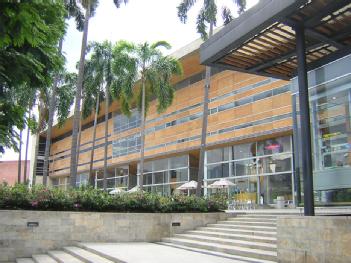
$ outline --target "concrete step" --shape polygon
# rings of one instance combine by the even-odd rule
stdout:
[[[215,237],[199,235],[186,233],[187,234],[178,234],[174,236],[174,238],[183,239],[193,240],[195,241],[197,240],[203,242],[209,242],[218,244],[234,246],[250,248],[255,249],[259,249],[271,251],[276,251],[278,247],[274,244],[261,242],[249,241],[242,240],[236,239],[231,239]]]
[[[209,250],[192,247],[184,246],[178,244],[163,242],[157,242],[157,244],[168,246],[181,249],[200,253],[208,255],[214,255],[219,257],[231,259],[235,260],[235,262],[254,263],[272,263],[277,261],[264,260],[236,255],[215,251],[211,251]]]
[[[196,240],[190,240],[178,238],[165,238],[161,240],[162,242],[178,244],[179,245],[198,248],[213,251],[228,253],[229,254],[242,256],[252,258],[268,260],[277,261],[277,252],[273,251],[269,251],[260,249],[255,249],[230,245],[226,245],[209,242],[203,242]]]
[[[86,250],[79,247],[69,246],[71,247],[64,247],[64,251],[81,260],[84,262],[89,263],[113,263],[113,261],[107,259],[101,256]]]
[[[253,213],[248,213],[246,214],[239,214],[235,217],[247,217],[254,218],[252,217],[257,218],[278,218],[276,217],[280,215],[275,214],[261,213],[263,214],[255,213],[257,214]]]
[[[106,258],[106,259],[116,263],[124,263],[124,262],[112,256],[106,254],[90,246],[90,243],[77,242],[75,245],[80,248],[97,255],[101,257]],[[103,242],[102,244],[104,244]]]
[[[31,258],[16,258],[16,263],[35,263],[35,261]]]
[[[244,225],[249,225],[266,226],[271,226],[276,227],[276,222],[257,221],[253,221],[237,220],[229,220],[227,221],[219,221],[216,223],[220,224],[237,225],[237,224]]]
[[[32,257],[35,263],[57,263],[57,261],[50,256],[46,254],[35,254],[37,255],[32,255]]]
[[[277,219],[278,218],[266,218],[250,217],[232,217],[227,219],[228,221],[232,221],[249,222],[253,222],[257,221],[262,222],[272,222],[276,223]]]
[[[241,234],[249,235],[260,236],[276,237],[276,231],[270,231],[272,230],[267,231],[263,230],[242,229],[238,229],[226,227],[200,227],[195,230],[205,231],[209,231],[207,230],[214,231],[215,231],[219,233]]]
[[[234,224],[217,223],[215,224],[208,224],[207,227],[225,228],[236,229],[255,230],[260,230],[269,232],[270,231],[274,232],[276,231],[276,227],[274,226],[262,226],[252,225]]]
[[[49,251],[48,254],[58,262],[61,263],[81,263],[85,261],[82,261],[76,257],[73,256],[63,251],[60,251],[56,250],[54,251]]]
[[[192,230],[194,231],[189,231],[185,233],[191,234],[195,234],[199,235],[217,237],[221,238],[234,239],[250,241],[261,242],[276,244],[277,242],[277,238],[275,237],[271,237],[255,235],[236,234],[219,232],[214,230]]]

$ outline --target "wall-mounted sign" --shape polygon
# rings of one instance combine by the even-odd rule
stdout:
[[[38,227],[39,226],[39,222],[27,222],[27,227]]]
[[[180,226],[182,224],[179,222],[172,222],[172,226]]]

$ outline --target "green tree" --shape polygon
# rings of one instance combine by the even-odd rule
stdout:
[[[139,188],[143,187],[144,148],[145,142],[145,119],[150,101],[155,97],[158,102],[157,107],[158,112],[162,112],[170,106],[173,100],[174,94],[174,89],[170,81],[173,74],[182,75],[182,67],[178,60],[168,56],[163,55],[159,48],[163,47],[169,49],[170,45],[164,41],[156,42],[152,44],[146,43],[136,45],[125,41],[120,41],[115,45],[114,52],[113,68],[116,78],[112,85],[113,93],[118,93],[121,99],[121,109],[126,115],[130,114],[131,100],[133,93],[136,99],[136,103],[141,113],[141,138],[140,165]]]
[[[48,122],[46,134],[46,140],[44,156],[43,173],[43,183],[46,187],[47,183],[48,170],[51,141],[52,128],[55,112],[56,101],[57,89],[60,76],[59,72],[55,75],[54,79],[51,92],[51,97],[49,103],[49,109]],[[84,16],[81,11],[77,4],[77,1],[73,0],[64,0],[64,4],[66,12],[65,19],[75,18],[77,30],[82,31],[84,23]],[[62,47],[64,38],[63,35],[59,41],[58,50],[59,54],[62,55]],[[60,117],[65,116],[61,114]],[[66,109],[61,109],[64,110]]]
[[[206,147],[207,128],[208,122],[208,99],[210,86],[211,76],[211,67],[206,66],[205,75],[205,82],[203,104],[203,114],[201,135],[200,154],[199,162],[198,181],[196,192],[197,196],[201,196],[202,187],[204,176],[204,159]],[[197,31],[201,36],[202,40],[206,40],[213,35],[213,29],[216,25],[217,19],[217,12],[218,8],[215,0],[204,0],[201,8],[197,16],[196,24],[197,26]],[[184,0],[177,6],[178,12],[178,17],[182,23],[186,23],[188,17],[187,15],[189,10],[193,7],[197,0]],[[229,8],[224,6],[222,9],[222,16],[225,24],[229,23],[233,18],[232,14]],[[246,7],[246,0],[233,0],[234,4],[239,7],[238,11],[239,15]]]
[[[98,4],[98,0],[82,0],[80,1],[85,11],[85,18],[83,30],[82,42],[80,58],[78,75],[76,91],[75,103],[74,112],[73,122],[72,137],[71,154],[70,169],[70,183],[71,187],[76,187],[77,167],[77,152],[78,134],[81,112],[80,114],[82,90],[84,75],[85,58],[87,43],[88,30],[90,17],[93,16]],[[122,3],[127,3],[127,0],[114,0],[113,2],[118,9]]]
[[[4,148],[11,148],[18,151],[17,143],[19,139],[19,135],[14,126],[20,131],[29,122],[29,118],[26,114],[30,102],[34,98],[29,98],[28,95],[24,104],[18,104],[13,95],[19,93],[24,89],[29,94],[35,96],[36,93],[31,91],[50,85],[52,81],[50,73],[62,67],[63,61],[57,51],[57,44],[64,32],[65,25],[64,20],[64,7],[61,1],[41,1],[31,2],[27,1],[15,2],[0,2],[0,115],[0,151],[4,152]]]
[[[106,190],[107,184],[106,180],[107,176],[108,133],[108,121],[109,109],[111,93],[111,85],[114,78],[112,70],[112,62],[113,58],[112,51],[112,45],[109,41],[105,41],[102,43],[94,42],[90,45],[90,49],[92,49],[91,57],[88,64],[86,78],[86,87],[90,92],[92,96],[87,96],[85,103],[89,103],[91,108],[94,101],[96,102],[95,111],[94,125],[93,138],[93,147],[91,153],[90,168],[89,172],[90,182],[92,181],[92,172],[93,164],[94,150],[96,135],[96,127],[98,111],[99,105],[100,91],[104,90],[105,110],[105,134],[104,157],[104,162],[103,189]],[[83,112],[85,111],[83,108]]]

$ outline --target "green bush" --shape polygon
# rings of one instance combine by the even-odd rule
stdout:
[[[17,184],[13,187],[3,184],[0,187],[0,209],[15,209],[38,210],[69,211],[87,211],[110,212],[159,212],[163,213],[174,212],[215,212],[223,210],[227,207],[224,201],[217,198],[201,198],[194,196],[172,196],[166,197],[146,192],[126,193],[118,195],[110,195],[106,192],[90,188],[71,189],[66,191],[57,188],[49,189],[42,186],[36,186],[30,189],[25,184]]]

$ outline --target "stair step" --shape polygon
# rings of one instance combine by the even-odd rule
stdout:
[[[277,243],[277,238],[275,237],[270,237],[255,235],[236,234],[219,232],[217,231],[210,230],[206,229],[208,230],[195,230],[186,232],[186,233],[199,235],[216,237],[232,239],[244,240],[251,241],[255,241],[268,243],[275,244]]]
[[[35,263],[35,261],[33,259],[29,258],[16,258],[16,263]]]
[[[198,248],[210,250],[222,252],[230,254],[248,257],[260,259],[271,260],[277,260],[277,252],[273,251],[269,251],[260,249],[256,249],[236,246],[232,245],[226,245],[209,242],[202,242],[195,240],[191,240],[175,238],[165,238],[161,241],[166,242],[173,243],[186,246]]]
[[[245,225],[250,225],[267,226],[271,226],[275,227],[276,226],[276,222],[254,221],[236,220],[232,220],[228,221],[219,221],[216,223],[221,224],[238,225],[236,224]]]
[[[57,261],[50,256],[46,254],[35,254],[37,255],[32,255],[32,257],[35,263],[57,263]]]
[[[222,233],[241,234],[251,235],[258,236],[256,235],[263,236],[275,237],[277,233],[274,231],[268,230],[270,231],[261,230],[243,229],[228,228],[222,227],[200,227],[196,229],[198,230],[202,230],[207,231],[207,230],[219,232],[217,233]]]
[[[235,217],[246,218],[244,217],[255,218],[277,218],[278,215],[276,214],[259,214],[250,213],[246,214],[239,214]]]
[[[84,262],[73,256],[63,251],[60,251],[56,250],[54,251],[49,251],[48,254],[60,263],[80,263]]]
[[[250,222],[254,221],[267,222],[276,222],[277,220],[277,218],[266,218],[250,217],[232,217],[227,219],[229,221],[235,221]]]
[[[215,224],[208,224],[207,227],[227,228],[244,229],[251,230],[255,230],[272,231],[276,231],[276,227],[274,226],[263,226],[251,225],[233,224],[223,224],[217,223]]]
[[[218,244],[243,247],[255,249],[259,249],[272,251],[276,251],[277,247],[275,244],[260,242],[249,241],[234,239],[220,238],[216,237],[206,236],[191,234],[185,233],[187,234],[178,234],[174,236],[174,238],[191,240],[195,241],[198,240],[198,241],[214,243]]]
[[[204,249],[197,248],[179,245],[179,244],[170,243],[162,242],[157,242],[157,244],[163,245],[186,250],[205,254],[209,255],[213,255],[225,258],[236,260],[235,262],[240,262],[242,261],[246,263],[272,263],[277,261],[275,261],[255,259],[247,257],[220,252],[216,251],[212,251]]]
[[[90,263],[112,263],[114,262],[103,257],[91,252],[81,248],[72,246],[70,247],[64,247],[64,251],[76,257],[85,262]]]

